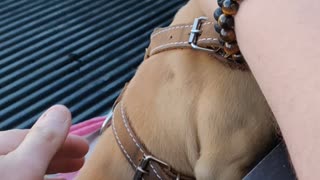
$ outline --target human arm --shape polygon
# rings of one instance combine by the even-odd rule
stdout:
[[[320,39],[320,21],[317,21],[315,17],[320,17],[320,2],[316,0],[309,0],[305,1],[293,0],[275,1],[249,0],[241,4],[241,8],[236,18],[236,29],[239,45],[274,113],[283,135],[291,158],[298,177],[302,180],[316,179],[320,179],[320,171],[318,170],[320,157],[320,127],[318,109],[320,106],[320,48],[316,47]]]
[[[320,179],[320,172],[318,169],[320,157],[320,127],[318,109],[320,106],[320,63],[319,59],[320,55],[320,50],[317,46],[320,41],[320,23],[317,19],[320,15],[320,1],[316,0],[285,0],[281,1],[269,0],[245,0],[240,4],[240,9],[235,19],[235,25],[238,43],[243,54],[274,113],[283,135],[298,177],[303,180],[316,179]],[[207,16],[211,16],[216,6],[216,0],[201,0],[203,9]]]

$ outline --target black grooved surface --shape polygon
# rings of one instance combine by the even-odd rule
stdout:
[[[95,0],[2,0],[0,4],[0,130],[16,128],[29,128],[45,109],[54,104],[63,104],[70,108],[73,115],[73,123],[80,122],[89,118],[105,114],[111,107],[113,102],[118,95],[125,82],[131,79],[137,67],[142,61],[145,49],[148,45],[150,33],[157,27],[168,25],[176,12],[187,1],[183,0]]]

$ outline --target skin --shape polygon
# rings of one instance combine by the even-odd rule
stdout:
[[[320,87],[320,63],[319,59],[320,55],[320,49],[316,47],[320,41],[320,22],[315,17],[320,17],[320,1],[316,0],[284,0],[280,1],[272,0],[249,0],[243,2],[235,19],[237,39],[241,50],[247,61],[274,113],[280,127],[288,148],[291,159],[299,179],[303,180],[316,179],[320,179],[319,163],[320,155],[320,135],[319,131],[320,127],[319,118],[320,97],[319,93]],[[202,9],[207,16],[211,16],[215,6],[215,0],[200,0]]]
[[[83,139],[77,136],[67,135],[71,124],[71,115],[69,111],[65,106],[57,105],[52,107],[44,113],[30,130],[13,130],[0,132],[0,169],[1,179],[20,180],[43,180],[45,175],[46,174],[68,172],[76,171],[80,169],[84,162],[84,157],[88,150],[88,143]]]

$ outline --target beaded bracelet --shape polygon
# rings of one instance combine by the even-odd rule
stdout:
[[[241,53],[238,45],[236,40],[236,36],[234,28],[234,17],[238,11],[241,0],[217,0],[219,6],[220,7],[215,10],[214,15],[215,20],[216,19],[217,23],[214,24],[215,31],[220,34],[219,42],[223,45],[223,48],[220,53],[227,59],[233,62],[235,62],[241,64],[245,63],[244,59]]]

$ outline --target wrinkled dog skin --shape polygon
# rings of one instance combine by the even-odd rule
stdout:
[[[248,172],[257,159],[261,158],[275,141],[277,132],[274,117],[263,95],[250,71],[244,71],[232,69],[214,58],[207,53],[188,49],[177,49],[163,52],[152,56],[141,64],[136,74],[128,86],[122,99],[132,126],[149,151],[158,158],[168,163],[174,168],[184,174],[196,177],[197,180],[239,180]],[[117,145],[110,127],[102,134],[92,155],[80,172],[77,178],[79,180],[125,180],[132,179],[134,172]],[[196,0],[192,0],[177,13],[172,25],[193,23],[194,18],[204,15]]]

